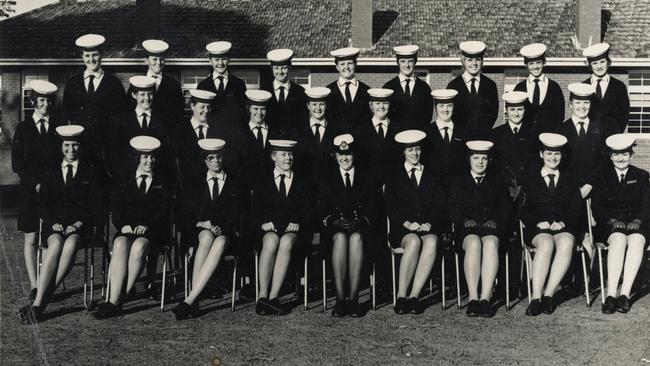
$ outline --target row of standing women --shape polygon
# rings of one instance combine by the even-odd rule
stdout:
[[[27,199],[43,198],[40,212],[35,202],[20,214],[19,227],[32,234],[40,216],[49,248],[33,303],[20,310],[26,321],[38,321],[51,294],[69,270],[81,238],[88,234],[108,204],[116,227],[110,271],[110,298],[95,315],[100,319],[119,314],[123,303],[130,295],[152,245],[160,245],[170,222],[168,213],[175,204],[181,214],[183,237],[195,247],[191,294],[173,310],[178,320],[196,315],[200,296],[230,243],[254,242],[259,256],[260,298],[255,308],[258,314],[284,314],[288,311],[278,300],[293,252],[316,231],[321,231],[329,244],[337,297],[333,315],[363,315],[358,302],[359,278],[369,243],[381,243],[381,223],[388,215],[390,245],[403,248],[396,313],[421,313],[424,307],[418,295],[430,274],[442,234],[454,227],[455,243],[465,252],[464,267],[470,298],[467,315],[491,316],[490,295],[498,267],[498,251],[519,216],[526,225],[527,242],[538,248],[533,267],[533,299],[526,314],[554,311],[553,294],[567,270],[575,243],[584,231],[579,213],[582,201],[593,195],[598,226],[604,241],[616,243],[610,257],[608,298],[602,312],[629,310],[629,294],[643,254],[648,174],[628,165],[632,145],[627,136],[613,135],[610,155],[614,166],[606,163],[605,138],[621,128],[591,118],[591,102],[600,90],[587,83],[570,85],[572,118],[555,127],[528,116],[540,91],[533,87],[533,104],[525,91],[504,94],[509,122],[489,132],[475,123],[485,120],[487,113],[459,122],[454,115],[471,112],[461,94],[476,98],[490,79],[478,77],[485,45],[469,42],[462,48],[466,72],[477,77],[468,80],[465,88],[432,91],[437,120],[418,129],[408,129],[415,119],[398,122],[391,113],[394,89],[366,89],[371,122],[351,128],[340,121],[351,117],[352,109],[333,120],[327,110],[351,109],[353,97],[364,88],[353,76],[358,50],[344,49],[333,52],[342,81],[330,87],[305,90],[309,126],[280,127],[266,122],[266,111],[272,109],[273,92],[246,91],[249,119],[243,129],[233,118],[236,113],[221,104],[211,110],[225,81],[214,77],[216,92],[192,89],[190,102],[193,114],[190,122],[167,130],[152,107],[158,79],[145,76],[131,77],[131,93],[136,105],[129,121],[120,116],[99,154],[92,144],[95,126],[59,126],[63,160],[58,159],[58,143],[34,144],[17,133],[13,140],[15,156],[27,149],[39,157],[34,166],[23,165],[20,170],[30,190]],[[56,87],[46,82],[33,84],[36,113],[23,127],[39,137],[54,136],[48,113]],[[605,182],[595,190],[598,169],[636,174],[614,193]],[[79,41],[89,68],[101,61],[96,37]],[[396,48],[401,72],[405,59],[412,71],[418,47]],[[207,46],[216,74],[224,62],[223,44]],[[292,53],[283,49],[270,56],[274,69],[290,64]],[[545,48],[534,46],[527,66],[543,60]],[[621,296],[615,296],[626,248],[628,252]],[[592,62],[608,61],[607,47],[602,46]],[[118,182],[110,191],[106,189],[108,179]],[[89,77],[84,90],[93,89],[93,78]],[[334,102],[331,94],[339,94],[344,103]],[[284,89],[278,88],[276,98],[282,100]],[[241,232],[240,218],[245,217],[245,232]],[[159,41],[149,45],[152,50],[161,45]],[[568,169],[558,170],[561,160]]]

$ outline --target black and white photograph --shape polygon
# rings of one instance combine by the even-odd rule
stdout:
[[[0,0],[0,365],[650,365],[650,0]]]

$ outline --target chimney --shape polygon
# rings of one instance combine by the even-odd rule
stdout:
[[[136,0],[135,32],[136,36],[136,48],[141,48],[141,42],[147,39],[158,38],[160,33],[161,0]]]
[[[591,45],[596,44],[601,42],[601,0],[576,0],[576,36],[581,48],[585,48]]]
[[[351,46],[364,49],[370,49],[372,46],[372,36],[373,14],[373,0],[352,0],[351,29]]]

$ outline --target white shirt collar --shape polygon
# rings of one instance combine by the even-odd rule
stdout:
[[[409,78],[401,73],[399,73],[398,76],[400,83],[404,83],[406,79],[412,80],[411,81],[411,85],[415,83],[415,77],[413,73]]]
[[[590,121],[589,117],[585,117],[584,119],[578,119],[573,117],[575,116],[572,116],[571,119],[573,123],[577,130],[580,127],[579,122],[584,122],[584,127],[586,131],[588,127],[590,122]]]
[[[607,74],[601,78],[597,77],[597,76],[592,74],[591,79],[591,83],[595,85],[597,84],[598,79],[602,79],[601,84],[603,83],[608,84],[610,80],[610,76],[611,75]]]
[[[548,174],[554,174],[555,176],[555,181],[557,184],[558,178],[559,180],[560,173],[559,169],[557,170],[553,170],[545,168],[547,167],[542,167],[541,172],[540,172],[542,177],[546,178]]]
[[[218,77],[221,76],[224,78],[224,81],[228,80],[229,72],[227,71],[222,74],[220,74],[213,70],[212,75],[213,80],[218,80]]]
[[[208,123],[206,122],[201,122],[197,121],[193,116],[190,120],[190,122],[192,126],[195,130],[200,126],[208,127]]]
[[[292,171],[285,172],[277,168],[274,168],[273,172],[274,174],[274,179],[279,179],[280,175],[283,174],[285,175],[285,180],[288,179],[292,179]]]
[[[517,128],[519,133],[520,132],[521,132],[522,127],[523,123],[521,123],[518,125],[515,124],[510,121],[508,121],[508,124],[511,130],[514,134],[514,129]]]
[[[419,162],[417,165],[413,165],[410,163],[405,161],[404,166],[408,174],[412,170],[410,169],[415,168],[417,172],[418,171],[422,172],[423,168],[423,164]]]
[[[262,127],[262,130],[268,130],[268,127],[266,123],[265,122],[260,125],[252,122],[253,121],[249,121],[248,125],[250,130],[254,132],[256,132],[255,128],[256,129],[258,127]]]
[[[437,118],[435,123],[438,129],[438,130],[442,130],[443,128],[448,127],[449,131],[453,131],[454,127],[454,125],[453,121],[451,121],[445,122]]]
[[[479,82],[480,84],[480,80],[481,74],[479,73],[475,76],[471,75],[469,72],[465,71],[464,71],[462,75],[462,79],[463,78],[465,83],[467,84],[470,83],[472,78],[476,78],[476,82]]]
[[[324,129],[327,125],[327,121],[325,119],[321,120],[317,120],[312,118],[311,117],[309,121],[310,125],[310,128],[313,128],[315,124],[320,124]]]
[[[136,176],[135,174],[136,179],[142,176],[143,175],[147,176],[148,178],[152,178],[152,174],[150,173],[145,172],[139,169],[136,169]]]
[[[104,74],[103,69],[100,68],[98,71],[94,72],[88,71],[90,70],[85,70],[83,75],[84,77],[84,79],[89,77],[92,73],[93,76],[94,74],[95,80],[101,79],[103,75]]]
[[[372,121],[373,125],[375,128],[380,124],[384,124],[385,127],[388,127],[391,119],[387,118],[385,120],[381,120],[376,118],[373,116]]]
[[[68,164],[70,164],[73,166],[73,170],[76,170],[78,166],[79,160],[76,160],[72,162],[68,162],[64,159],[61,164],[61,168],[65,170],[66,169]]]
[[[545,74],[543,74],[538,77],[540,83],[545,83],[547,80],[547,78]],[[534,84],[534,80],[537,78],[529,74],[527,81],[530,84]]]
[[[33,119],[35,123],[38,123],[40,119],[44,119],[47,125],[49,122],[49,115],[47,116],[43,116],[39,113],[36,111],[35,111],[32,116]]]
[[[351,82],[351,86],[355,86],[355,88],[358,84],[358,80],[355,77],[349,80],[344,78],[341,75],[338,79],[338,86],[340,87],[344,87],[346,84],[346,82]]]
[[[349,169],[351,170],[347,170],[347,171],[343,169],[339,166],[339,170],[342,178],[345,180],[345,174],[348,173],[349,173],[350,179],[352,180],[354,176],[355,169],[354,166]]]
[[[147,115],[147,117],[151,118],[151,110],[145,110],[139,107],[136,107],[135,112],[137,117],[139,118],[141,117],[143,113]]]
[[[152,77],[157,79],[157,83],[158,82],[163,78],[163,74],[162,72],[159,74],[155,74],[150,70],[148,70],[146,76]]]
[[[470,171],[471,175],[474,180],[476,180],[477,177],[480,177],[482,180],[485,176],[485,173],[481,175],[479,175],[472,171]]]
[[[214,177],[215,177],[219,180],[224,181],[226,177],[226,175],[224,171],[223,170],[219,173],[215,173],[209,170],[208,169],[206,176],[206,181],[208,182]]]
[[[626,177],[629,169],[629,166],[623,170],[619,170],[619,169],[615,167],[614,166],[617,177],[618,178],[620,178],[621,173],[622,174]]]
[[[279,90],[282,85],[287,93],[290,87],[290,83],[288,79],[285,83],[283,83],[279,82],[276,78],[275,80],[274,78],[273,85],[274,90]]]

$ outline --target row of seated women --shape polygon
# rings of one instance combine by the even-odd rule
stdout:
[[[524,243],[536,249],[532,266],[533,298],[525,313],[532,316],[555,311],[553,296],[569,267],[577,238],[585,231],[582,216],[584,202],[568,171],[561,166],[566,137],[548,132],[539,135],[539,163],[527,175],[523,187],[525,202],[519,214],[502,181],[490,168],[492,142],[476,140],[466,142],[467,171],[453,178],[450,188],[444,188],[439,177],[420,160],[426,132],[406,129],[393,137],[401,147],[404,163],[392,169],[383,187],[375,187],[364,169],[354,165],[355,141],[349,133],[335,137],[332,155],[338,167],[327,174],[320,189],[317,215],[323,227],[313,227],[310,218],[313,212],[310,187],[306,179],[292,170],[295,140],[270,140],[272,169],[258,179],[251,195],[251,230],[259,257],[259,299],[254,310],[260,315],[287,314],[287,308],[278,300],[293,255],[318,229],[329,247],[337,296],[332,316],[363,316],[359,301],[360,276],[369,244],[380,249],[383,238],[376,233],[382,219],[375,214],[382,205],[389,219],[388,240],[391,246],[404,248],[399,267],[399,280],[395,313],[400,314],[424,312],[420,292],[429,278],[443,234],[453,229],[455,245],[464,252],[464,267],[469,297],[467,316],[493,316],[490,299],[499,264],[499,248],[506,240],[518,215],[525,225]],[[111,198],[112,221],[115,227],[109,276],[109,298],[94,315],[98,320],[119,315],[134,286],[151,246],[162,245],[168,229],[171,197],[166,181],[155,174],[156,152],[161,142],[151,136],[136,136],[129,143],[141,159],[129,178],[114,188]],[[597,239],[608,244],[608,296],[602,312],[628,312],[631,288],[643,257],[648,220],[648,173],[629,164],[635,138],[620,133],[607,139],[611,160],[593,191]],[[43,230],[48,245],[35,300],[18,311],[23,321],[31,323],[39,321],[52,295],[74,263],[75,252],[92,227],[95,178],[89,166],[79,158],[83,126],[69,125],[55,128],[61,139],[62,164],[51,171],[41,187]],[[241,209],[247,202],[238,180],[223,170],[225,140],[203,139],[198,141],[206,169],[205,178],[192,187],[186,199],[197,244],[194,256],[191,293],[173,311],[177,321],[198,315],[199,299],[229,245],[237,245]],[[617,297],[619,278],[624,267],[623,285]]]

